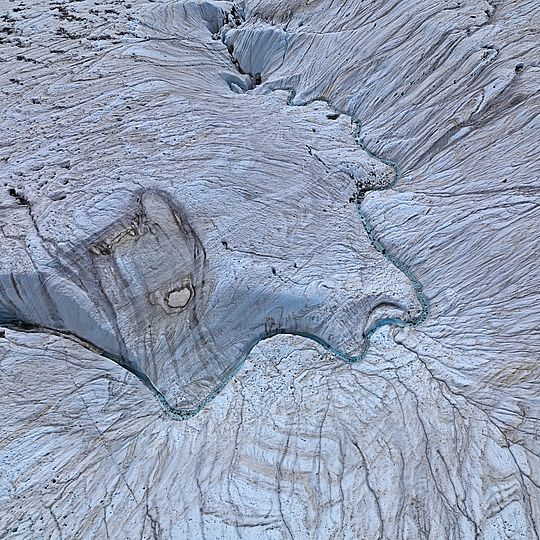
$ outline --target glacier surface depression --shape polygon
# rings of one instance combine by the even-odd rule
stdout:
[[[154,1],[2,2],[1,60],[3,94],[0,235],[0,375],[2,403],[0,538],[539,538],[538,238],[539,103],[538,6],[525,2],[354,2],[350,0]]]

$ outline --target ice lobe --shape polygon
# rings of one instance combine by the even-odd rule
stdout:
[[[24,125],[39,137],[8,128],[5,135],[12,155],[6,167],[11,178],[24,178],[24,183],[9,182],[18,197],[5,195],[11,207],[21,218],[16,230],[8,212],[0,217],[5,236],[0,239],[4,253],[24,253],[24,260],[6,256],[0,271],[1,322],[20,330],[43,330],[70,338],[126,367],[156,392],[167,409],[181,415],[194,413],[230,380],[256,342],[279,333],[299,334],[328,345],[348,360],[363,355],[369,330],[380,318],[413,321],[421,310],[413,283],[372,246],[359,217],[356,194],[367,185],[386,185],[394,178],[393,170],[355,144],[353,122],[322,101],[291,108],[288,89],[252,99],[249,94],[238,95],[230,91],[245,78],[221,39],[221,30],[241,23],[240,9],[231,3],[177,2],[137,8],[138,25],[126,24],[138,36],[113,43],[101,62],[71,76],[69,57],[58,66],[68,82],[48,85],[48,99]],[[49,71],[36,68],[33,80],[48,80]],[[64,113],[60,133],[55,114],[57,105]],[[90,49],[103,46],[89,39]],[[257,70],[270,60],[261,58]]]
[[[342,350],[349,356],[361,354],[364,341],[363,331],[380,317],[400,316],[410,321],[419,310],[412,289],[378,268],[386,265],[384,259],[366,265],[370,258],[346,244],[339,231],[334,235],[333,244],[319,246],[319,254],[311,247],[308,260],[302,265],[294,263],[283,267],[283,260],[297,260],[308,244],[301,230],[291,235],[289,247],[278,257],[250,257],[250,253],[237,252],[227,243],[213,241],[210,234],[197,234],[197,225],[191,225],[182,207],[164,192],[145,190],[128,205],[125,215],[88,240],[78,251],[56,256],[48,270],[22,276],[12,274],[0,276],[3,323],[49,329],[73,337],[126,367],[154,389],[168,407],[179,413],[194,411],[225,383],[258,341],[280,333],[301,334]],[[343,271],[343,265],[358,269],[356,274]],[[208,248],[203,245],[200,236],[206,236]]]

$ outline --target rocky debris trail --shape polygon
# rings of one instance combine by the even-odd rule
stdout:
[[[534,57],[535,5],[517,1],[504,6],[478,2],[438,4],[409,0],[393,5],[356,2],[256,0],[246,3],[199,1],[154,2],[85,0],[78,2],[5,3],[0,47],[2,82],[0,249],[3,327],[0,332],[0,379],[2,398],[0,537],[19,538],[500,538],[538,538],[538,362],[536,269],[538,68]],[[342,363],[312,339],[280,334],[254,345],[261,337],[302,328],[349,359],[367,352],[362,362]],[[170,354],[200,318],[208,332],[193,331],[197,360]],[[168,407],[199,414],[173,423],[142,382],[160,392]]]

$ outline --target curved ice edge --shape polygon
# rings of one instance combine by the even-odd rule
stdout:
[[[360,121],[355,117],[336,108],[325,98],[317,98],[298,104],[293,103],[296,90],[289,88],[277,88],[273,91],[281,90],[290,91],[287,106],[307,106],[316,101],[325,102],[329,108],[338,114],[349,117],[355,127],[354,132],[355,142],[372,157],[392,167],[395,172],[393,181],[386,186],[367,190],[357,194],[357,209],[360,220],[373,247],[410,279],[421,308],[419,315],[409,320],[397,318],[385,318],[377,320],[363,331],[364,342],[360,353],[353,356],[347,354],[316,335],[303,332],[294,332],[283,329],[277,329],[256,339],[246,347],[243,357],[230,369],[223,374],[223,379],[201,402],[197,407],[186,409],[172,407],[161,393],[144,373],[122,363],[123,360],[101,350],[75,335],[50,328],[28,325],[22,321],[11,319],[0,320],[0,324],[15,331],[30,332],[45,332],[67,338],[106,358],[135,375],[142,383],[154,393],[167,415],[174,420],[185,420],[194,416],[210,403],[225,387],[242,367],[251,351],[259,343],[278,335],[289,335],[309,338],[345,362],[351,364],[361,361],[366,355],[370,346],[370,338],[379,329],[385,326],[417,326],[424,322],[429,314],[430,308],[428,298],[424,293],[422,284],[411,270],[396,257],[389,253],[384,244],[377,236],[371,222],[361,208],[363,196],[370,191],[393,188],[400,181],[401,173],[398,164],[375,154],[367,149],[360,136]]]
[[[357,199],[357,209],[360,220],[373,247],[378,251],[410,280],[421,308],[420,314],[409,321],[398,318],[380,318],[363,331],[364,343],[359,354],[352,356],[345,353],[316,335],[303,332],[293,332],[285,330],[277,330],[271,334],[260,337],[251,344],[242,359],[224,375],[223,381],[194,409],[179,409],[171,407],[163,395],[153,386],[145,375],[140,376],[136,374],[141,380],[145,379],[153,390],[168,416],[177,420],[185,420],[194,416],[210,403],[225,387],[230,381],[241,369],[251,351],[258,343],[279,335],[287,335],[304,337],[317,343],[340,359],[349,364],[357,363],[364,359],[369,349],[372,335],[381,328],[386,326],[407,327],[415,327],[420,325],[428,318],[430,311],[429,300],[425,294],[421,283],[412,270],[395,256],[389,253],[385,245],[377,236],[373,226],[361,208],[363,196],[370,191],[381,191],[395,187],[401,179],[401,169],[397,163],[376,154],[368,149],[361,137],[361,123],[358,118],[336,107],[325,97],[317,97],[301,103],[293,103],[296,93],[293,87],[272,88],[272,91],[289,91],[287,106],[304,107],[318,101],[323,102],[335,113],[349,117],[354,127],[354,137],[356,144],[372,157],[393,168],[395,173],[393,181],[389,184],[382,187],[365,190]]]

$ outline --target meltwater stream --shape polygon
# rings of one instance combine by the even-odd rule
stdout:
[[[359,218],[372,246],[411,281],[421,309],[418,315],[409,321],[398,318],[383,318],[376,321],[366,328],[363,333],[364,341],[361,351],[357,355],[351,356],[314,334],[305,332],[278,330],[261,336],[250,344],[246,351],[244,356],[224,378],[222,382],[197,408],[188,411],[171,408],[162,394],[153,386],[145,375],[137,374],[142,381],[153,389],[166,412],[173,418],[182,420],[192,417],[199,412],[222,391],[228,383],[240,370],[252,349],[260,342],[279,335],[289,335],[307,338],[317,343],[340,359],[350,364],[360,362],[366,355],[370,346],[370,338],[379,329],[385,326],[393,326],[402,327],[409,326],[416,327],[425,321],[429,315],[429,301],[423,290],[423,286],[412,270],[397,257],[390,253],[376,231],[362,207],[362,202],[369,191],[392,189],[401,179],[401,170],[397,163],[379,156],[368,149],[361,138],[361,125],[359,119],[337,108],[325,98],[317,98],[298,104],[294,104],[295,90],[290,88],[278,88],[275,90],[286,90],[290,92],[287,106],[300,107],[307,106],[317,101],[325,102],[329,108],[337,114],[349,117],[354,127],[353,133],[356,144],[372,157],[391,167],[394,171],[394,177],[391,183],[382,187],[370,189],[359,189],[355,196]]]
[[[353,356],[347,354],[331,343],[315,333],[284,328],[279,325],[266,329],[239,348],[238,361],[228,365],[232,366],[221,374],[212,391],[194,407],[172,407],[163,392],[167,392],[167,387],[157,388],[157,384],[135,364],[110,347],[106,350],[104,345],[96,346],[96,341],[91,339],[91,334],[86,338],[64,328],[54,328],[56,321],[50,320],[34,321],[35,325],[21,317],[14,316],[15,312],[2,314],[0,309],[0,321],[14,330],[26,332],[31,331],[35,332],[44,331],[68,338],[113,361],[134,374],[144,384],[153,391],[169,416],[176,419],[184,419],[194,416],[212,400],[227,384],[242,366],[250,352],[259,342],[280,334],[293,335],[307,338],[319,344],[345,362],[352,363],[358,362],[364,358],[370,345],[370,339],[376,330],[384,326],[417,326],[425,320],[429,312],[429,304],[419,281],[411,270],[396,257],[389,253],[383,242],[379,237],[362,208],[362,202],[369,191],[391,188],[400,180],[400,170],[397,164],[370,152],[363,143],[361,136],[360,120],[351,115],[338,109],[324,97],[316,98],[304,103],[295,103],[295,90],[290,88],[274,89],[289,91],[289,97],[285,107],[305,107],[317,101],[325,102],[331,111],[338,115],[349,118],[354,129],[353,136],[356,144],[372,157],[394,170],[392,181],[382,186],[362,186],[357,183],[357,191],[353,196],[353,200],[356,204],[359,219],[374,249],[378,251],[410,281],[420,307],[420,312],[413,318],[406,320],[399,318],[381,318],[368,325],[363,332],[363,341],[359,353]],[[165,199],[148,195],[150,209],[155,205],[157,214],[159,209],[175,214]],[[186,254],[192,252],[197,239],[193,231],[192,240],[185,245]],[[170,248],[178,251],[180,246],[176,243]],[[238,63],[232,62],[240,72]],[[108,343],[104,336],[101,343]],[[183,226],[183,230],[188,226],[187,221]],[[97,328],[96,337],[101,329]],[[36,292],[40,290],[36,283]],[[204,251],[204,245],[199,247]],[[98,257],[104,255],[99,252]]]
[[[188,411],[175,409],[170,406],[165,398],[150,382],[147,377],[142,374],[138,375],[145,384],[152,387],[162,405],[171,417],[177,419],[186,419],[195,415],[208,405],[223,389],[234,376],[238,373],[252,349],[259,343],[277,335],[291,335],[307,338],[317,343],[340,359],[350,364],[361,361],[366,355],[370,346],[371,336],[379,329],[385,326],[395,326],[400,327],[411,326],[416,327],[425,321],[429,315],[429,301],[423,290],[423,286],[412,270],[396,256],[389,252],[384,243],[380,238],[366,213],[362,210],[362,203],[366,195],[371,191],[391,189],[397,185],[401,178],[401,169],[397,163],[371,152],[364,143],[361,134],[361,121],[353,115],[338,108],[325,97],[317,97],[301,103],[295,103],[296,89],[289,87],[275,87],[272,91],[289,91],[287,106],[296,107],[305,107],[318,101],[323,102],[337,115],[349,117],[354,128],[353,133],[355,143],[370,156],[393,169],[394,175],[392,182],[381,187],[375,187],[368,189],[357,186],[358,190],[354,197],[359,218],[372,246],[409,279],[412,284],[417,299],[421,308],[419,314],[409,321],[399,318],[383,318],[376,321],[366,328],[363,333],[364,340],[362,348],[357,355],[351,356],[315,334],[284,329],[276,330],[261,336],[250,344],[243,357],[226,375],[219,386],[196,408]],[[242,10],[233,3],[233,14],[237,25],[243,21]],[[229,55],[234,66],[241,74],[245,74],[234,57],[230,49]],[[256,83],[253,87],[260,82],[260,73],[255,76],[248,74]],[[225,34],[221,33],[221,39],[225,45]]]

